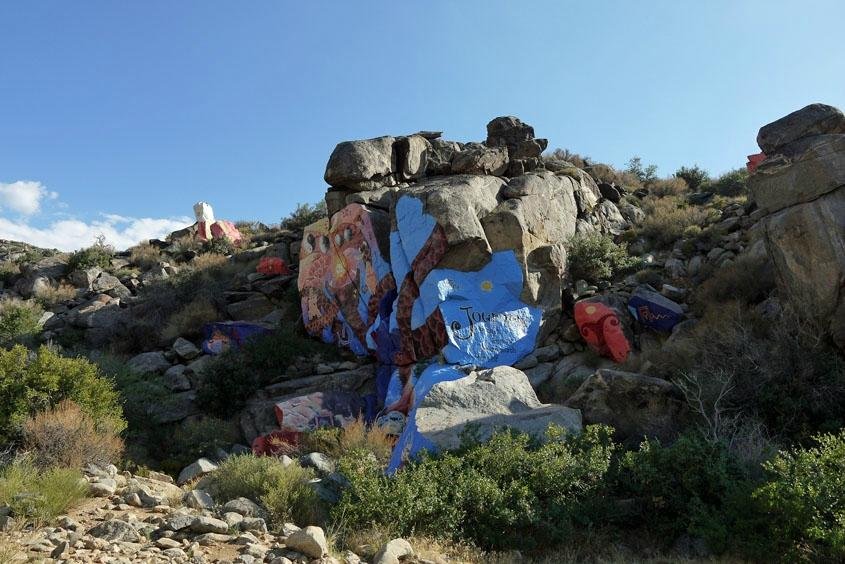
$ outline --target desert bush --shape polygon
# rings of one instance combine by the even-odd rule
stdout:
[[[218,320],[220,316],[218,309],[207,296],[202,296],[184,305],[169,317],[161,332],[162,338],[169,340],[182,336],[196,336],[200,335],[205,324]]]
[[[214,254],[226,256],[234,254],[237,250],[236,245],[226,237],[219,238],[213,238],[208,240],[202,245],[201,250],[202,253]]]
[[[71,254],[68,261],[68,267],[69,271],[98,267],[102,269],[106,269],[110,267],[111,261],[114,255],[114,248],[106,243],[104,238],[100,237],[93,245],[87,248],[81,249]]]
[[[678,196],[688,191],[690,189],[683,178],[674,177],[662,179],[655,179],[648,183],[649,194],[659,197],[672,196]]]
[[[55,286],[39,286],[35,291],[33,296],[36,302],[43,307],[48,308],[60,303],[74,299],[78,293],[77,288],[70,284],[63,282]]]
[[[686,204],[682,199],[675,197],[665,197],[661,198],[649,197],[642,201],[642,208],[646,216],[637,229],[638,235],[644,237],[658,248],[667,248],[672,246],[684,233],[688,227],[702,225],[708,217],[708,212],[704,209]]]
[[[842,405],[845,400],[845,362],[825,339],[824,334],[811,320],[804,319],[788,307],[776,316],[765,319],[736,302],[711,307],[693,329],[673,338],[651,357],[651,373],[680,383],[694,393],[694,410],[701,416],[703,425],[713,427],[712,422],[718,420],[728,424],[721,433],[709,429],[709,435],[731,442],[733,434],[733,420],[753,420],[764,424],[766,433],[779,441],[803,441],[816,432],[837,429],[843,425]]]
[[[144,270],[149,270],[158,265],[161,259],[161,251],[158,247],[147,242],[134,246],[131,250],[129,259],[130,263]]]
[[[296,209],[288,216],[282,219],[280,225],[282,229],[287,229],[293,231],[300,231],[305,227],[328,216],[325,201],[321,201],[313,205],[305,203],[298,203]]]
[[[38,468],[29,458],[22,456],[0,469],[0,506],[9,506],[16,517],[38,525],[46,523],[65,512],[85,497],[88,487],[79,470],[55,467],[43,469]]]
[[[711,550],[720,553],[729,548],[736,533],[756,517],[750,514],[748,503],[755,484],[749,477],[747,470],[729,452],[722,443],[707,441],[697,434],[683,436],[671,445],[665,446],[656,441],[644,441],[638,450],[625,453],[614,469],[612,487],[613,495],[621,499],[634,499],[638,515],[628,517],[640,521],[671,543],[682,534],[705,539]]]
[[[573,280],[583,279],[592,283],[610,278],[616,274],[632,268],[639,264],[639,260],[628,255],[626,244],[616,244],[610,236],[599,234],[576,235],[576,236],[569,240],[567,251],[570,274]]]
[[[710,181],[710,176],[708,172],[700,167],[697,164],[690,167],[683,166],[675,172],[674,176],[683,179],[691,191],[696,191],[701,187]]]
[[[841,430],[836,434],[822,434],[812,438],[815,445],[810,448],[782,451],[764,465],[768,480],[754,494],[754,498],[761,504],[769,519],[767,523],[778,554],[783,554],[789,559],[819,562],[845,561],[845,430]]]
[[[89,462],[103,466],[118,461],[123,450],[123,444],[111,421],[104,421],[98,425],[71,400],[64,400],[54,407],[31,416],[23,423],[23,446],[31,455],[36,466],[43,468],[57,466],[71,468],[81,468]]]
[[[384,475],[380,464],[365,451],[354,451],[339,460],[339,470],[350,482],[331,514],[354,530],[381,527],[402,535],[415,533],[470,540],[483,548],[512,548],[529,549],[565,540],[581,507],[601,486],[615,448],[608,427],[593,426],[586,428],[580,436],[570,436],[557,429],[550,429],[549,441],[539,444],[525,435],[508,432],[496,433],[487,444],[469,443],[457,451],[434,456],[424,455],[418,461],[410,462],[391,478]]]
[[[211,417],[205,417],[201,419],[188,421],[178,426],[172,434],[172,443],[168,445],[166,449],[168,457],[176,463],[170,465],[176,468],[182,468],[201,457],[216,457],[219,449],[227,449],[237,442],[239,434],[231,422]]]
[[[726,172],[710,182],[703,185],[703,189],[719,195],[728,197],[741,195],[747,192],[747,186],[748,172],[745,166]]]
[[[296,328],[284,327],[278,329],[271,334],[254,338],[238,349],[227,351],[215,358],[207,371],[198,392],[198,403],[208,413],[225,418],[231,416],[244,405],[247,399],[259,389],[282,378],[287,367],[297,356],[306,356],[319,352],[326,358],[337,358],[337,348],[320,343],[298,332]]]
[[[663,286],[663,277],[662,273],[659,269],[651,268],[646,268],[640,270],[635,273],[635,277],[638,283],[649,285],[658,290]]]
[[[122,358],[110,355],[103,355],[97,358],[97,365],[102,374],[112,382],[117,393],[126,422],[125,438],[126,442],[126,456],[131,462],[144,465],[154,465],[164,470],[177,472],[186,465],[180,460],[169,467],[164,464],[171,455],[175,432],[172,426],[159,424],[150,417],[150,409],[173,402],[173,394],[165,384],[162,376],[142,375],[128,369]]]
[[[774,270],[771,261],[766,257],[754,257],[746,255],[740,255],[731,264],[727,264],[713,271],[711,275],[697,288],[695,297],[697,309],[701,310],[711,304],[738,301],[747,305],[759,303],[769,296],[776,286]]]
[[[272,524],[278,525],[294,520],[302,525],[313,524],[321,521],[323,516],[321,503],[315,492],[307,482],[314,477],[312,471],[293,463],[286,466],[281,460],[274,457],[257,457],[250,454],[232,456],[226,459],[210,477],[208,488],[213,497],[223,502],[239,497],[244,497],[262,503],[268,511]]]
[[[0,261],[0,282],[9,285],[20,273],[20,267],[18,263],[6,260],[8,261]]]
[[[545,159],[556,160],[562,160],[570,163],[578,168],[585,169],[590,163],[590,157],[585,157],[568,149],[562,149],[558,148],[553,150],[550,154],[544,156]]]
[[[121,432],[126,426],[119,403],[118,396],[109,380],[102,377],[96,365],[82,358],[65,358],[44,345],[32,353],[22,346],[16,346],[8,350],[0,350],[0,440],[8,441],[18,436],[24,423],[28,417],[40,411],[44,411],[67,399],[72,400],[101,428]]]
[[[14,298],[0,299],[0,346],[7,347],[16,344],[22,344],[33,345],[36,336],[41,332],[40,318],[43,313],[42,309],[35,301],[25,301]]]
[[[223,293],[230,288],[240,274],[253,268],[250,263],[236,264],[219,255],[204,254],[196,257],[189,266],[170,278],[157,280],[143,287],[139,293],[137,302],[133,309],[133,323],[116,333],[112,343],[113,351],[128,354],[142,352],[156,345],[160,339],[174,335],[182,328],[195,332],[201,329],[200,321],[207,320],[212,321],[218,319],[218,313],[212,314],[208,304],[216,307],[224,304]]]

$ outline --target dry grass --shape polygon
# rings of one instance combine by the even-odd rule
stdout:
[[[56,287],[50,286],[42,286],[37,288],[34,295],[34,299],[41,305],[46,308],[68,301],[76,297],[78,292],[77,288],[67,283],[63,282]]]
[[[662,179],[658,179],[648,184],[648,187],[650,194],[660,197],[671,196],[678,196],[689,191],[689,188],[686,182],[681,178],[673,177]]]
[[[130,256],[130,263],[139,267],[143,270],[148,270],[156,266],[161,259],[161,252],[159,248],[147,242],[146,243],[142,243],[132,248]]]
[[[303,434],[298,449],[300,453],[321,452],[335,459],[356,450],[363,450],[373,454],[380,463],[385,464],[389,459],[396,440],[377,425],[369,426],[360,418],[342,428],[326,428]]]
[[[662,198],[648,197],[642,201],[642,209],[647,215],[638,228],[638,235],[643,236],[658,248],[666,248],[671,246],[680,238],[689,227],[702,225],[708,219],[708,211],[702,208],[688,205],[680,198],[673,196],[669,196]]]
[[[162,331],[162,338],[170,340],[180,336],[200,334],[203,326],[208,323],[213,322],[219,319],[219,312],[212,302],[207,297],[199,297],[184,306],[175,313],[169,317]]]
[[[117,461],[123,451],[123,442],[115,430],[102,425],[98,426],[74,401],[64,400],[51,409],[38,413],[26,420],[23,426],[23,445],[33,458],[34,463],[41,468],[55,467],[80,468],[89,463],[103,465]]]
[[[190,266],[195,270],[200,271],[221,268],[231,261],[224,255],[213,253],[205,253],[197,256],[190,261]]]

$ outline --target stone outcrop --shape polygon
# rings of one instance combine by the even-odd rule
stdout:
[[[835,343],[845,349],[845,118],[840,110],[815,103],[761,128],[757,141],[768,156],[756,169],[749,179],[749,188],[764,217],[761,222],[766,248],[773,262],[780,289],[802,313],[815,317],[827,328]]]
[[[837,108],[824,104],[814,103],[762,127],[759,131],[756,142],[765,154],[770,155],[781,152],[784,147],[797,140],[815,135],[845,133],[845,116],[842,111]]]
[[[595,424],[600,423],[612,426],[615,430],[615,439],[636,444],[644,437],[654,437],[664,440],[671,440],[678,430],[686,405],[682,392],[673,384],[665,380],[639,374],[607,369],[600,369],[584,382],[568,400],[565,405],[581,410],[585,424]]]
[[[397,469],[405,458],[423,449],[438,451],[458,448],[465,433],[471,430],[473,437],[483,441],[489,439],[494,432],[505,428],[514,429],[542,439],[551,424],[573,433],[581,432],[581,415],[578,410],[560,405],[541,404],[525,373],[509,366],[473,371],[466,375],[454,368],[433,366],[420,376],[415,405],[408,415],[408,422],[396,446],[390,466],[391,471]]]

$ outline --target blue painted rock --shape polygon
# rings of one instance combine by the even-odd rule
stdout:
[[[550,425],[561,427],[570,433],[579,433],[582,427],[580,410],[562,406],[542,404],[538,399],[526,375],[515,368],[504,366],[465,373],[451,366],[434,364],[423,370],[416,383],[416,398],[412,409],[409,413],[406,426],[393,451],[387,472],[393,473],[406,461],[416,456],[422,451],[434,452],[458,448],[461,444],[463,432],[468,425],[472,425],[475,438],[486,441],[494,432],[505,428],[512,429],[543,439]]]
[[[628,303],[628,308],[634,318],[643,326],[659,331],[668,332],[683,319],[684,313],[680,305],[656,292],[640,287],[633,294]]]

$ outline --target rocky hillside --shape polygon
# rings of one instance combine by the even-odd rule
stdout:
[[[845,556],[830,523],[845,510],[842,491],[808,503],[835,506],[814,534],[784,509],[785,468],[805,455],[783,453],[820,443],[815,457],[837,452],[845,397],[843,304],[845,293],[845,115],[830,106],[814,104],[763,127],[747,167],[715,178],[695,166],[663,179],[635,159],[625,172],[557,149],[514,116],[494,118],[483,142],[455,143],[432,131],[339,143],[327,160],[325,209],[304,207],[281,227],[215,222],[209,208],[190,228],[120,253],[101,243],[69,255],[0,241],[0,339],[5,347],[46,345],[50,351],[22,357],[26,374],[40,374],[51,355],[88,358],[113,391],[125,424],[123,460],[83,457],[85,492],[93,496],[58,520],[32,519],[15,496],[4,498],[2,483],[23,463],[10,458],[0,485],[9,554],[79,561],[360,561],[379,562],[540,558],[560,559],[707,558],[724,553],[758,561],[780,553],[813,560]],[[85,394],[39,384],[44,400],[9,404],[2,435],[19,457],[33,455],[38,472],[45,418],[60,418],[59,400],[72,399],[104,431]],[[598,530],[609,542],[574,556],[566,551],[586,541],[587,530]],[[727,534],[771,522],[771,535]],[[824,487],[830,476],[818,469],[811,479]],[[833,468],[843,468],[845,457],[833,454]],[[806,520],[817,509],[802,506]]]

